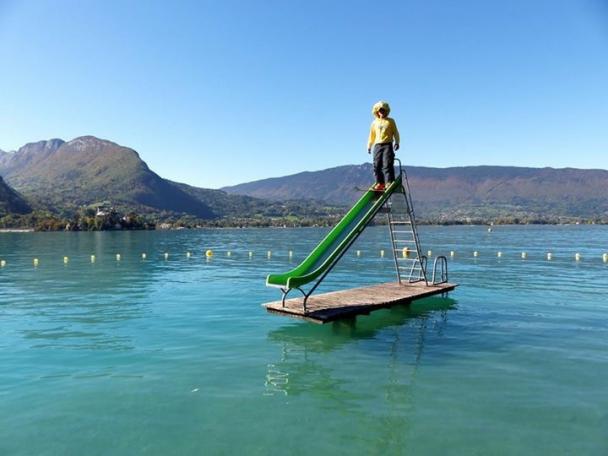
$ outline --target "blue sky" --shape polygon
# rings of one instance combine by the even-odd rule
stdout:
[[[608,169],[608,2],[604,0],[487,0],[364,1],[142,1],[0,0],[0,149],[10,150],[35,140],[59,137],[67,140],[89,133],[136,149],[151,168],[164,177],[205,187],[218,187],[256,179],[367,161],[366,144],[373,102],[388,99],[403,137],[400,156],[407,164],[443,167],[480,164],[596,168]]]

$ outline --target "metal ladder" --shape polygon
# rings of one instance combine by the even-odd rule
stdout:
[[[427,257],[422,254],[416,225],[413,205],[407,175],[399,160],[394,160],[399,162],[399,171],[401,175],[401,187],[392,194],[385,204],[392,248],[398,280],[400,284],[406,281],[411,283],[424,281],[428,286],[427,269]]]

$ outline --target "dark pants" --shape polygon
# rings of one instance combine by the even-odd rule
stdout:
[[[392,143],[382,143],[374,145],[373,152],[374,175],[377,183],[382,183],[391,182],[395,180],[394,169],[394,156],[395,156]]]

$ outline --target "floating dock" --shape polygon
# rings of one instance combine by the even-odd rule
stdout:
[[[450,283],[443,283],[435,285],[427,285],[423,282],[409,283],[400,284],[396,282],[392,282],[371,286],[331,292],[310,296],[307,301],[307,311],[304,310],[302,297],[287,299],[283,307],[281,300],[263,304],[268,312],[307,320],[315,323],[322,324],[340,319],[362,315],[366,315],[375,310],[387,308],[400,304],[406,304],[418,299],[448,292],[455,289],[457,285]]]

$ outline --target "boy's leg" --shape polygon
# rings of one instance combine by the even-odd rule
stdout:
[[[374,172],[376,183],[385,183],[384,177],[383,170],[383,149],[381,146],[375,145],[373,151],[373,158]]]
[[[394,151],[392,145],[388,145],[383,147],[382,166],[382,170],[384,175],[387,182],[392,182],[395,180],[394,169]]]

